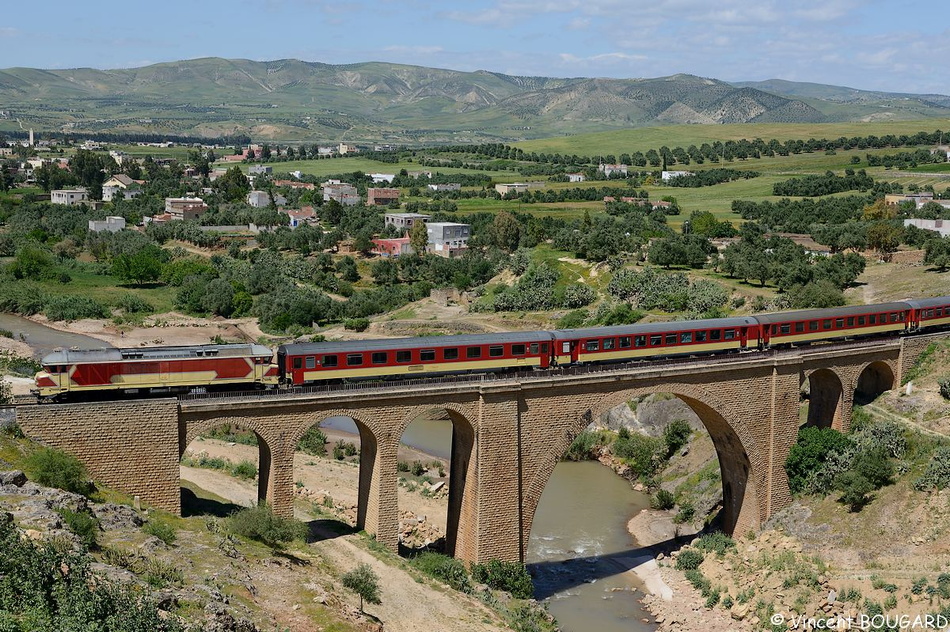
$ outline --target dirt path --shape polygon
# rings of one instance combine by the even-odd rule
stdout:
[[[469,597],[450,590],[433,581],[420,581],[406,570],[379,559],[359,545],[359,535],[349,535],[313,542],[310,547],[314,554],[323,558],[342,574],[363,563],[368,564],[380,578],[382,604],[364,604],[365,611],[383,622],[385,629],[403,632],[467,632],[471,631],[492,632],[508,629],[494,612]],[[355,504],[358,467],[352,464],[298,454],[295,459],[295,476],[307,486],[319,484],[339,502],[351,497]],[[250,506],[257,498],[256,481],[240,481],[220,471],[182,466],[182,477],[204,489],[237,504]],[[257,461],[257,447],[204,439],[189,446],[189,452],[203,451],[212,456],[221,456],[233,461],[248,460]],[[445,501],[438,502],[400,489],[400,507],[431,515],[430,520],[440,519],[444,528]],[[313,518],[298,507],[297,517],[304,520]],[[360,600],[351,595],[347,601],[355,610]],[[345,594],[345,590],[340,586],[338,593]]]

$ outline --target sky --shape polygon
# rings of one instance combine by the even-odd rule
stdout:
[[[468,71],[485,70],[518,76],[646,78],[684,73],[730,81],[756,81],[776,78],[894,92],[950,94],[950,0],[537,0],[339,0],[333,3],[322,0],[165,0],[161,2],[48,0],[41,2],[9,2],[0,15],[0,68],[23,66],[37,68],[126,68],[199,57],[242,58],[263,61],[290,58],[333,64],[379,61]]]

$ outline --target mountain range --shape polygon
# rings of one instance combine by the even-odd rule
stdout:
[[[207,58],[104,71],[91,69],[45,70],[16,67],[0,71],[0,133],[29,129],[82,134],[106,133],[212,137],[240,134],[258,139],[411,143],[515,141],[525,139],[673,124],[773,123],[811,123],[868,120],[915,120],[950,116],[950,96],[872,92],[834,86],[776,80],[732,83],[685,74],[647,79],[560,78],[515,76],[485,71],[467,72],[375,62],[335,65],[295,60],[258,61]]]

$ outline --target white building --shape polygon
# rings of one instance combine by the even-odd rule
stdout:
[[[619,174],[624,176],[628,176],[628,165],[624,164],[606,164],[602,163],[598,165],[598,170],[608,177],[614,174]]]
[[[950,220],[935,219],[904,219],[904,226],[914,226],[920,229],[932,231],[939,233],[941,237],[947,237],[950,233]]]
[[[114,233],[124,229],[126,226],[126,222],[123,217],[115,216],[110,216],[103,220],[90,220],[88,223],[88,230],[91,232],[112,232]]]
[[[124,198],[133,198],[141,195],[143,191],[140,184],[125,174],[116,174],[103,183],[103,201],[110,202],[114,200],[115,195],[121,191]]]
[[[528,188],[528,183],[501,183],[495,185],[496,192],[503,196],[513,192],[518,194],[527,192]]]
[[[82,204],[89,200],[87,191],[83,188],[76,188],[78,189],[52,190],[50,194],[51,196],[50,200],[52,204],[66,205],[69,206]]]
[[[691,176],[696,175],[692,172],[688,171],[661,171],[661,180],[667,181],[673,178]]]
[[[457,183],[444,183],[440,184],[428,184],[427,188],[433,191],[439,192],[444,191],[457,191],[461,189],[461,184]]]
[[[581,173],[570,173],[566,175],[569,182],[574,183],[583,182],[587,179],[585,175]]]
[[[375,184],[378,184],[384,182],[388,183],[392,183],[396,175],[394,174],[373,173],[375,174],[369,174]]]
[[[403,231],[409,231],[414,223],[419,221],[426,222],[432,217],[428,215],[415,213],[386,213],[384,216],[384,222],[386,226],[393,226]]]
[[[271,202],[270,194],[266,191],[254,190],[249,192],[246,198],[247,205],[257,208],[263,208],[269,206]],[[281,195],[275,193],[273,197],[275,205],[283,205],[287,203],[287,200]]]

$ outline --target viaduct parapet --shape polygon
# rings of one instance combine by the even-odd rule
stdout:
[[[315,393],[209,398],[158,399],[74,404],[25,405],[17,408],[18,424],[30,438],[67,451],[84,461],[95,479],[176,514],[181,511],[179,461],[186,447],[201,434],[224,423],[256,433],[260,451],[258,496],[282,515],[292,515],[294,500],[293,458],[296,443],[309,428],[332,416],[352,417],[360,433],[358,525],[392,548],[397,546],[399,514],[397,503],[397,449],[404,431],[415,418],[432,410],[445,411],[453,424],[447,536],[447,550],[466,561],[523,560],[539,500],[557,462],[578,433],[611,408],[638,397],[660,392],[676,394],[696,412],[711,436],[719,458],[723,488],[723,528],[740,533],[756,530],[766,519],[792,502],[783,464],[798,434],[801,391],[807,385],[810,400],[809,422],[848,430],[854,399],[871,398],[898,385],[934,336],[920,336],[653,364],[596,367],[571,374],[541,373],[527,377],[337,390]]]

